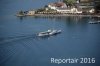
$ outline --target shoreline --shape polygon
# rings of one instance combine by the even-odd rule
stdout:
[[[61,17],[66,16],[64,17],[69,16],[78,16],[82,17],[80,16],[89,17],[100,17],[100,15],[92,15],[86,14],[88,15],[80,14],[36,14],[32,15],[28,15],[31,16],[52,16],[50,17],[55,16],[55,17],[59,16],[57,17],[63,16]]]
[[[96,17],[100,18],[100,14],[67,14],[61,13],[57,14],[53,13],[51,14],[43,13],[45,14],[41,13],[43,14],[38,13],[36,14],[28,15],[26,14],[22,15],[18,14],[15,16],[20,17],[30,16],[41,17],[64,17],[71,16],[75,17],[73,16],[80,17]]]

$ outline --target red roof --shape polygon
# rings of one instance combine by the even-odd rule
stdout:
[[[66,4],[62,2],[57,2],[55,3],[51,3],[50,5],[58,7],[64,6]]]
[[[66,4],[62,2],[58,2],[56,3],[55,3],[57,7],[60,7],[65,5]]]

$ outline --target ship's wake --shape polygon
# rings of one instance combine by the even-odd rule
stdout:
[[[0,44],[7,43],[7,42],[11,42],[15,41],[22,40],[30,38],[34,38],[33,39],[37,38],[36,34],[31,34],[33,35],[25,35],[15,36],[5,37],[1,37],[0,40]]]

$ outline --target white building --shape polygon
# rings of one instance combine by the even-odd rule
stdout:
[[[34,15],[35,13],[35,11],[33,10],[29,11],[28,10],[27,15]]]
[[[91,9],[90,11],[89,9],[89,13],[94,13],[95,11],[95,9]]]
[[[47,6],[51,9],[56,10],[56,6],[52,5],[54,4],[50,4]]]
[[[65,3],[61,2],[55,2],[57,3],[52,3],[48,5],[49,8],[55,10],[58,8],[66,8],[67,7]]]
[[[72,8],[70,12],[73,13],[82,13],[82,11],[80,11],[76,8]]]
[[[64,13],[82,13],[82,11],[80,11],[76,8],[57,8],[57,10],[56,8],[57,12]]]
[[[70,13],[70,9],[64,8],[57,8],[57,10],[56,8],[57,12],[64,13]]]
[[[82,11],[78,11],[78,9],[73,7],[74,8],[71,8],[67,7],[65,3],[61,2],[56,2],[58,3],[52,3],[48,5],[49,8],[57,11],[57,12],[64,13],[82,13]]]

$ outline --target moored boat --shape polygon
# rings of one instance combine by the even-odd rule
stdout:
[[[89,24],[99,24],[100,22],[100,21],[92,21],[94,22],[90,21]]]
[[[24,17],[26,15],[16,14],[17,17]]]

